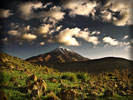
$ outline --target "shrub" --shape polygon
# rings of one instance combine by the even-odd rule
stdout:
[[[62,76],[61,74],[61,79],[66,79],[70,81],[75,81],[76,79],[76,77],[74,73],[68,72],[66,74],[65,72]]]
[[[78,73],[77,76],[78,79],[82,79],[82,80],[86,81],[88,77],[87,78],[87,73]]]

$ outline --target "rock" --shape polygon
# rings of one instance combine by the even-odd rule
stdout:
[[[0,90],[0,100],[8,100],[8,98],[6,94],[5,95],[4,91]]]
[[[126,96],[127,95],[124,91],[120,91],[119,94],[122,96]]]
[[[108,89],[108,90],[105,91],[104,94],[105,97],[113,97],[114,96],[114,92],[113,91]]]
[[[45,94],[46,90],[46,86],[47,88],[45,81],[40,78],[41,79],[37,79],[37,76],[33,75],[29,77],[28,77],[26,81],[27,86],[28,84],[27,90],[30,95],[31,93],[31,96],[39,96],[40,98],[40,96]]]
[[[11,66],[8,66],[12,71],[15,67],[13,65],[9,65]]]
[[[18,82],[16,82],[15,81],[14,86],[18,86]]]
[[[47,93],[47,96],[46,100],[62,100],[51,91],[48,95]]]
[[[56,78],[54,77],[50,77],[52,78],[48,78],[48,80],[54,83],[57,83],[58,82]]]
[[[36,80],[37,82],[37,76],[33,75],[31,75],[31,76],[27,78],[26,83],[28,86],[35,82]]]
[[[86,98],[83,100],[97,100],[97,98]]]
[[[38,100],[34,97],[30,98],[33,100]]]
[[[16,80],[16,78],[15,77],[11,77],[10,80],[10,82],[15,82]]]
[[[73,90],[65,90],[63,88],[59,94],[59,98],[60,96],[61,100],[76,100],[77,99],[77,95],[79,95]]]

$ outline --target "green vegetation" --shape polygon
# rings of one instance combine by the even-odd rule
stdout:
[[[60,72],[52,68],[49,68],[45,66],[33,65],[16,57],[12,57],[8,55],[1,53],[0,54],[0,72],[1,70],[0,79],[0,88],[1,86],[0,93],[0,100],[132,100],[133,96],[133,72],[132,72],[128,70],[121,70],[123,71],[116,70],[113,72],[107,72],[96,74],[91,74],[83,72]]]

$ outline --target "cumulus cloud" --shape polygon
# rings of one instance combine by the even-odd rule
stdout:
[[[101,11],[102,16],[101,14],[101,16],[103,20],[103,21],[107,22],[111,22],[113,18],[113,16],[111,12],[104,10],[105,11]]]
[[[41,26],[37,29],[37,31],[38,33],[43,34],[48,34],[49,30],[50,30],[51,26],[50,24],[45,24]]]
[[[24,33],[26,34],[23,34],[22,38],[23,36],[23,39],[29,40],[33,40],[37,38],[37,36],[33,34],[28,33]]]
[[[45,43],[46,42],[40,42],[40,44],[42,47]]]
[[[80,32],[80,29],[78,28],[71,29],[67,28],[68,29],[65,29],[59,33],[58,37],[57,35],[57,40],[58,42],[66,45],[79,46],[79,44],[77,40],[75,40],[77,39],[72,36],[74,36]]]
[[[62,25],[58,26],[57,25],[56,30],[57,32],[61,30],[62,26]]]
[[[7,42],[8,40],[8,38],[6,37],[2,39],[3,42]]]
[[[15,35],[20,35],[20,33],[16,30],[9,30],[8,33],[10,35],[17,36]]]
[[[124,41],[126,39],[130,36],[127,35],[126,34],[123,38]]]
[[[9,11],[11,10],[0,9],[0,18],[7,18],[12,15],[14,14]]]
[[[18,6],[19,8],[20,13],[21,11],[21,17],[27,20],[28,20],[34,17],[34,10],[39,8],[43,8],[42,7],[43,4],[40,2],[24,2],[26,3],[22,3]]]
[[[103,38],[103,42],[104,42],[113,46],[119,45],[119,42],[117,40],[110,37],[105,37]]]
[[[92,30],[91,35],[98,35],[102,32],[97,31],[93,31]]]
[[[85,30],[87,29],[82,30],[76,27],[77,28],[70,28],[72,29],[68,28],[64,29],[65,30],[60,31],[58,35],[56,35],[54,39],[49,39],[49,42],[57,42],[65,45],[78,46],[80,45],[79,41],[76,39],[79,38],[86,40],[86,41],[95,44],[93,45],[97,45],[99,42],[97,37],[95,36],[91,36],[89,31]]]
[[[26,32],[30,30],[30,25],[26,26],[23,28],[24,33],[25,32]]]
[[[102,10],[105,10],[103,11],[102,12],[102,15],[103,13],[102,17],[104,21],[112,21],[114,25],[115,24],[117,26],[122,26],[129,25],[133,24],[132,19],[131,21],[132,17],[131,12],[133,11],[131,11],[133,8],[132,6],[133,4],[132,0],[108,0],[106,4],[102,7]],[[113,15],[117,12],[119,12],[119,17],[113,17]],[[110,9],[110,13],[109,11]]]
[[[63,3],[63,8],[65,9],[69,9],[70,10],[69,15],[73,16],[78,15],[89,16],[90,14],[94,15],[95,11],[96,13],[95,7],[97,7],[97,5],[96,1],[92,1],[82,0],[68,0],[67,2]]]
[[[54,20],[58,20],[58,21],[63,19],[65,14],[65,13],[61,11],[61,7],[57,6],[52,7],[50,10],[46,11],[41,11],[37,10],[39,11],[37,12],[34,11],[38,9],[44,9],[47,4],[43,6],[44,5],[40,2],[24,2],[26,3],[22,3],[18,6],[19,8],[20,13],[21,11],[21,17],[25,19],[26,20],[28,20],[34,18],[41,18],[50,17],[56,19]]]

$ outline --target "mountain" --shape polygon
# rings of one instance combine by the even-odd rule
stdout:
[[[65,48],[61,46],[58,47],[51,51],[47,53],[41,54],[37,56],[34,56],[30,58],[26,59],[26,61],[30,61],[29,62],[38,64],[45,65],[45,64],[48,65],[46,64],[61,63],[69,62],[78,61],[85,61],[90,59],[84,57],[73,51],[69,49]]]
[[[60,71],[80,71],[92,73],[97,73],[101,72],[114,71],[116,69],[125,69],[130,68],[128,69],[133,69],[133,61],[128,60],[123,58],[113,57],[109,57],[98,59],[89,59],[85,58],[77,53],[69,49],[65,48],[61,46],[47,53],[36,56],[34,56],[30,58],[26,59],[26,61],[30,61],[29,62],[41,65],[46,65],[46,66],[54,68],[59,70]]]

